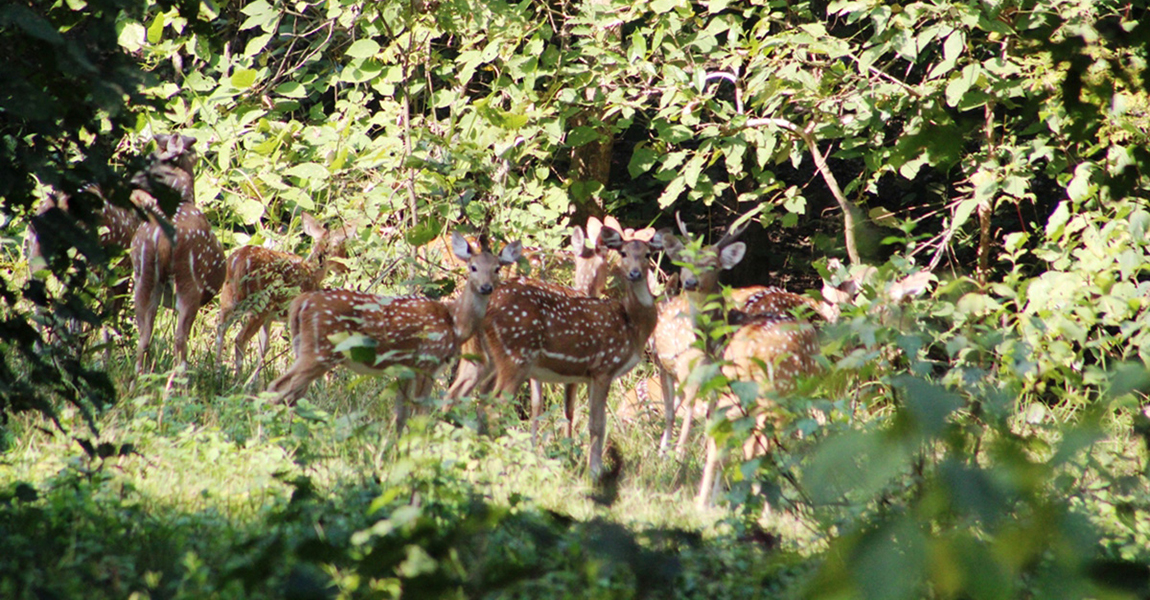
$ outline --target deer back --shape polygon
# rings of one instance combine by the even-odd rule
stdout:
[[[760,391],[771,389],[784,393],[791,390],[796,377],[812,375],[819,368],[815,358],[820,351],[817,333],[813,326],[804,320],[799,320],[787,315],[767,315],[753,318],[733,333],[725,349],[723,358],[730,363],[723,370],[729,378],[760,383]]]
[[[344,362],[355,371],[366,374],[378,374],[391,365],[402,365],[424,370],[434,371],[456,352],[458,345],[450,313],[442,303],[425,298],[415,297],[392,298],[345,290],[329,290],[301,294],[290,304],[289,317],[297,354],[304,348],[313,354],[317,362],[328,367]],[[350,360],[336,350],[332,340],[356,334],[370,338],[374,344],[374,359],[369,361]]]
[[[226,273],[226,262],[222,247],[214,234],[210,223],[194,202],[194,165],[196,158],[193,137],[174,135],[157,135],[158,148],[153,154],[151,163],[145,172],[133,178],[133,183],[141,187],[132,193],[132,200],[149,214],[149,219],[137,229],[131,244],[133,264],[147,264],[159,277],[155,283],[160,284],[170,277],[189,294],[198,296],[201,305],[210,300],[222,287]],[[180,193],[181,201],[170,221],[174,234],[173,239],[169,239],[159,221],[160,213],[154,189],[157,182]]]
[[[599,377],[613,378],[637,364],[657,317],[653,297],[647,287],[646,276],[653,242],[623,241],[617,231],[605,228],[601,235],[605,246],[620,252],[621,274],[627,281],[627,292],[622,299],[588,298],[570,290],[559,291],[557,286],[529,280],[510,281],[493,296],[483,328],[483,338],[498,370],[530,368],[531,375],[545,381],[574,382]]]

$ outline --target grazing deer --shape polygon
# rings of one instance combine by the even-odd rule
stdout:
[[[656,325],[657,311],[647,278],[652,250],[662,248],[662,235],[657,233],[648,241],[636,240],[624,241],[620,233],[613,228],[603,227],[599,238],[602,245],[617,252],[620,257],[620,272],[624,280],[624,296],[619,299],[579,297],[558,292],[537,282],[516,281],[505,284],[493,297],[481,334],[484,347],[496,374],[496,395],[511,398],[529,377],[548,382],[589,384],[590,411],[589,428],[590,435],[589,470],[594,478],[600,473],[605,432],[606,400],[611,383],[631,369],[641,360],[647,340]],[[535,404],[532,408],[532,420],[537,419],[541,407]],[[480,405],[481,427],[485,425],[485,408]]]
[[[360,374],[379,375],[389,366],[402,365],[415,369],[415,375],[400,387],[400,396],[396,402],[397,430],[405,425],[409,404],[428,395],[436,371],[445,366],[451,357],[459,352],[460,345],[474,335],[488,309],[491,294],[499,288],[499,268],[519,260],[522,244],[514,242],[505,247],[497,258],[491,251],[483,235],[477,248],[456,232],[452,238],[453,253],[468,264],[468,278],[462,292],[450,305],[434,300],[417,297],[383,297],[354,291],[332,290],[303,293],[291,303],[288,318],[296,360],[289,370],[269,386],[268,391],[280,394],[279,401],[293,403],[303,395],[310,383],[337,365],[344,364]],[[335,339],[355,334],[366,336],[374,346],[374,360],[366,363],[337,352]]]
[[[356,224],[350,224],[331,230],[325,228],[306,211],[302,216],[303,232],[314,239],[311,251],[306,258],[289,253],[256,246],[243,246],[234,251],[228,259],[225,281],[220,292],[220,313],[217,334],[216,361],[220,362],[226,330],[238,316],[236,311],[245,311],[249,314],[235,340],[235,370],[238,377],[242,369],[244,350],[254,335],[259,332],[259,352],[254,379],[262,369],[267,348],[271,320],[284,318],[286,306],[290,300],[301,293],[318,290],[330,270],[347,269],[339,263],[329,259],[346,259],[346,240],[356,232]]]
[[[170,288],[174,288],[175,305],[178,315],[175,337],[175,350],[181,367],[187,363],[187,341],[198,310],[215,296],[223,284],[226,268],[223,251],[206,218],[195,204],[194,183],[194,169],[196,157],[194,138],[173,134],[156,136],[157,148],[147,169],[132,180],[144,188],[133,192],[133,201],[150,216],[136,231],[132,239],[130,255],[134,273],[136,322],[139,333],[136,361],[137,373],[143,372],[146,354],[152,338],[154,322],[161,299]],[[170,221],[172,236],[166,231],[156,194],[160,192],[156,185],[165,187],[179,194],[180,200]]]

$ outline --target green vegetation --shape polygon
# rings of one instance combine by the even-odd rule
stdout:
[[[581,2],[282,0],[37,0],[0,6],[0,413],[0,598],[620,597],[1132,598],[1150,595],[1150,421],[1143,409],[1150,386],[1150,81],[1146,76],[1150,20],[1145,0],[703,1]],[[830,283],[866,275],[837,322],[820,326],[823,371],[784,399],[710,372],[705,392],[733,391],[747,414],[699,426],[686,459],[658,455],[658,418],[608,418],[613,474],[591,483],[583,472],[585,439],[564,440],[556,390],[536,449],[512,406],[501,406],[497,437],[475,435],[475,406],[434,401],[401,437],[390,426],[396,380],[334,372],[290,410],[256,393],[290,360],[287,339],[274,334],[267,370],[249,381],[212,360],[216,309],[205,310],[192,337],[190,370],[173,369],[170,312],[162,310],[151,375],[132,373],[133,328],[103,300],[111,258],[95,241],[96,197],[82,188],[98,182],[109,202],[128,206],[128,182],[153,134],[176,131],[198,140],[197,199],[226,248],[268,242],[303,253],[300,213],[361,225],[344,273],[327,283],[382,293],[448,294],[458,280],[428,246],[448,229],[479,230],[558,252],[570,226],[590,214],[616,214],[627,226],[670,225],[677,209],[700,231],[748,213],[775,237],[752,241],[751,256],[788,275],[818,272]],[[32,273],[20,248],[37,199],[50,187],[74,196],[73,211],[35,217],[58,235]],[[691,503],[701,469],[703,435],[714,435],[728,456],[717,507],[698,511]],[[740,448],[762,427],[773,450],[742,462]],[[642,365],[613,389],[612,408],[650,369]],[[906,276],[932,271],[926,294],[906,294]],[[111,333],[109,346],[95,344],[100,323]]]

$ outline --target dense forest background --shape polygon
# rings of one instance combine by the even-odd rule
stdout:
[[[1150,593],[1150,482],[1147,477],[1150,254],[1150,17],[1145,0],[690,1],[308,0],[20,0],[0,6],[0,416],[0,598],[386,597],[1144,597]],[[718,507],[696,511],[691,502],[702,454],[660,455],[658,416],[610,420],[617,467],[605,481],[589,482],[582,468],[585,439],[550,435],[534,450],[513,406],[504,407],[504,435],[476,436],[474,407],[437,407],[399,437],[388,423],[395,379],[334,374],[296,408],[277,407],[256,392],[291,360],[285,335],[274,339],[270,373],[236,375],[213,360],[216,315],[210,307],[197,323],[190,369],[175,369],[165,315],[151,373],[134,373],[131,313],[117,312],[103,291],[124,274],[96,239],[100,202],[130,206],[131,176],[144,165],[153,135],[178,132],[196,138],[196,199],[226,249],[261,243],[305,254],[304,211],[329,224],[357,223],[346,272],[327,284],[380,293],[450,294],[459,277],[431,248],[446,231],[485,231],[502,242],[520,239],[557,258],[574,224],[611,214],[628,227],[674,227],[677,212],[692,232],[712,240],[738,219],[750,220],[748,257],[724,280],[731,285],[772,284],[816,296],[823,283],[861,282],[836,323],[820,326],[822,373],[782,400],[771,453],[726,464]],[[743,420],[719,416],[696,431],[736,454],[757,427],[753,414]],[[613,388],[612,407],[624,407],[651,369],[643,365]],[[30,222],[43,232],[44,261],[30,264],[22,248]],[[704,390],[734,389],[749,408],[761,399],[713,371]],[[73,196],[69,213],[35,211],[51,189]],[[557,260],[520,269],[564,282],[570,266]],[[906,294],[906,277],[927,272],[930,284],[922,295]]]

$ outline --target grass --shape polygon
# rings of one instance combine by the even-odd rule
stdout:
[[[172,367],[170,336],[175,313],[161,310],[151,356],[154,372],[133,377],[134,347],[122,336],[103,361],[122,393],[119,403],[98,417],[98,435],[89,431],[77,413],[62,412],[63,434],[36,415],[17,415],[7,425],[10,446],[0,457],[0,529],[27,542],[0,561],[0,596],[177,597],[274,597],[299,576],[331,597],[333,587],[350,598],[364,592],[363,562],[351,537],[380,518],[373,505],[449,502],[465,531],[474,531],[458,498],[472,497],[500,511],[512,510],[489,535],[510,535],[515,545],[533,539],[541,525],[567,540],[531,559],[546,562],[549,551],[574,552],[569,540],[615,539],[611,526],[643,539],[644,531],[679,531],[718,543],[731,535],[724,509],[695,510],[692,500],[702,457],[690,456],[683,464],[657,453],[660,422],[619,423],[609,412],[609,440],[625,461],[616,495],[608,504],[586,475],[586,399],[580,398],[575,439],[565,438],[559,388],[550,389],[538,447],[510,405],[499,408],[501,434],[490,438],[474,433],[475,405],[466,403],[445,413],[436,405],[410,421],[406,434],[397,437],[393,424],[395,390],[392,379],[363,377],[340,368],[315,383],[296,408],[279,407],[257,391],[288,365],[288,343],[277,327],[261,381],[244,385],[254,363],[237,379],[230,363],[214,363],[214,309],[201,314],[189,346],[192,367],[185,371]],[[632,597],[638,584],[621,570],[604,579],[575,572],[528,576],[533,595],[552,596],[556,586],[604,586],[608,597]],[[693,542],[667,556],[692,554],[699,567],[709,569],[744,551],[758,553],[753,544],[734,553],[721,542],[720,557],[710,556]],[[308,562],[299,546],[315,536],[339,547],[340,560]],[[85,456],[79,441],[113,444],[106,458]],[[592,545],[579,550],[573,564],[601,565]],[[637,372],[613,388],[612,406],[625,386],[646,374]],[[293,513],[303,496],[311,498],[306,518]],[[477,565],[493,560],[487,541],[482,543]],[[261,552],[280,557],[273,566],[260,566]],[[50,523],[33,526],[32,514],[51,515]],[[37,556],[61,555],[54,565],[43,565]],[[35,490],[32,503],[18,501],[28,490]],[[752,560],[744,574],[758,572]]]

